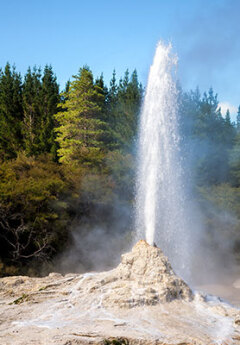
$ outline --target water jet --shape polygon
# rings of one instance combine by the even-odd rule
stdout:
[[[151,246],[155,243],[163,249],[165,254],[169,257],[174,269],[185,278],[188,277],[190,268],[189,261],[189,239],[186,209],[186,197],[184,192],[183,175],[183,169],[181,164],[180,145],[179,146],[180,139],[178,125],[178,92],[175,79],[175,75],[177,62],[177,56],[173,54],[171,45],[165,45],[160,41],[157,46],[152,65],[150,69],[144,102],[140,119],[138,145],[138,166],[136,187],[136,219],[137,239],[144,238]]]

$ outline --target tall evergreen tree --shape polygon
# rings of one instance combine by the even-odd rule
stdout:
[[[115,130],[117,122],[117,114],[118,94],[118,87],[116,77],[116,72],[114,69],[113,73],[112,78],[110,81],[110,86],[108,92],[106,96],[106,121],[108,125],[108,139],[106,142],[107,147],[111,150],[116,148],[117,147],[117,143]]]
[[[225,122],[229,127],[231,124],[231,120],[230,113],[229,109],[227,109],[225,118]]]
[[[60,102],[57,107],[59,111],[60,108],[62,112],[63,110],[64,112],[64,108],[66,111],[66,109],[64,105],[68,99],[69,95],[70,85],[71,85],[70,80],[68,80],[65,85],[65,87],[63,91],[61,92],[60,97]]]
[[[186,141],[193,137],[196,131],[197,121],[198,123],[200,116],[200,112],[201,96],[198,86],[194,91],[192,90],[189,92],[183,92],[181,88],[179,86],[178,94],[179,114],[179,124],[181,135],[181,136],[185,142]]]
[[[205,146],[199,166],[198,177],[200,184],[218,184],[227,181],[229,173],[229,150],[231,147],[233,139],[229,137],[232,126],[230,119],[230,113],[226,120],[222,116],[221,111],[218,106],[218,101],[217,94],[214,95],[212,87],[208,93],[204,95],[201,101],[200,112],[201,110],[201,121],[202,127],[199,129],[203,139],[202,144]]]
[[[230,152],[230,158],[231,176],[231,182],[233,186],[240,187],[240,133],[238,132],[235,138],[233,147],[231,151]]]
[[[41,108],[42,104],[40,96],[42,88],[41,81],[41,70],[34,67],[32,72],[30,67],[25,76],[23,87],[23,113],[24,111],[23,127],[24,145],[27,154],[32,155],[39,153],[40,149],[39,145],[39,141],[41,124]]]
[[[221,113],[221,109],[219,108],[217,94],[214,94],[212,87],[208,93],[204,93],[202,98],[198,89],[181,95],[180,107],[181,131],[184,138],[184,147],[186,155],[190,165],[190,171],[194,171],[196,175],[197,183],[201,185],[217,184],[222,182],[226,182],[229,176],[229,151],[232,147],[235,134],[235,130],[230,117],[230,112],[224,119]]]
[[[115,108],[117,101],[118,85],[117,87],[116,73],[115,68],[113,72],[112,79],[110,81],[110,86],[108,94],[108,98],[107,100],[110,108],[110,112]]]
[[[226,159],[229,159],[227,158],[229,155],[229,150],[231,150],[233,146],[237,132],[233,122],[232,124],[229,108],[226,113],[226,114],[222,128],[222,134],[221,143],[224,147],[226,151]]]
[[[15,67],[11,67],[9,63],[7,63],[4,70],[0,74],[0,157],[4,159],[16,157],[17,153],[22,147],[22,133],[21,122],[23,118],[22,99],[22,83],[20,74],[16,73]]]
[[[70,84],[68,98],[65,103],[66,111],[61,111],[54,116],[58,122],[59,126],[56,130],[57,132],[57,138],[56,140],[59,144],[58,154],[60,158],[60,162],[67,163],[73,163],[89,165],[97,165],[101,164],[102,158],[103,144],[101,140],[101,137],[105,127],[105,123],[100,119],[102,110],[100,104],[102,104],[104,96],[100,86],[94,84],[92,72],[90,71],[88,67],[82,67],[79,72],[78,75],[74,76],[74,80]]]
[[[107,121],[107,105],[108,89],[106,85],[104,83],[103,75],[102,73],[100,77],[96,79],[95,84],[95,88],[97,93],[102,95],[97,101],[101,109],[101,114],[100,116],[103,121]]]
[[[114,93],[112,93],[112,97],[116,103],[113,109],[112,108],[113,113],[111,117],[114,121],[113,122],[113,128],[116,147],[124,150],[129,151],[132,147],[133,141],[136,135],[138,119],[139,114],[142,100],[143,92],[142,86],[139,82],[136,70],[132,73],[130,80],[129,79],[129,71],[127,70],[125,74],[123,79],[120,79],[119,84],[117,91],[116,98]],[[111,90],[115,92],[115,87]]]
[[[240,106],[238,107],[237,118],[236,117],[237,122],[236,124],[237,126],[237,131],[239,134],[240,130]]]
[[[56,152],[55,134],[54,127],[55,127],[54,120],[54,115],[57,111],[57,107],[60,100],[59,90],[59,86],[57,83],[56,77],[53,72],[53,70],[51,66],[46,65],[44,69],[42,80],[42,84],[40,97],[41,101],[41,115],[40,134],[39,138],[40,142],[40,148],[41,152],[52,152],[55,156]]]
[[[102,131],[101,140],[107,148],[110,148],[112,141],[111,124],[111,120],[109,117],[109,98],[108,100],[109,92],[107,87],[104,83],[103,75],[101,74],[100,78],[97,78],[95,82],[95,87],[98,94],[102,95],[97,102],[101,110],[99,114],[99,119],[103,121],[105,124],[104,128],[105,127],[104,131]]]
[[[69,79],[66,83],[64,92],[67,94],[68,94],[70,87],[70,81]]]

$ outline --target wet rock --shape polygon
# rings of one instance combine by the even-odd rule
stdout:
[[[175,275],[167,258],[159,248],[148,245],[145,241],[139,241],[133,248],[131,252],[123,255],[120,265],[112,272],[111,285],[111,293],[103,299],[103,303],[109,306],[114,305],[125,308],[148,305],[155,305],[159,303],[164,303],[169,302],[175,299],[181,299],[189,301],[193,299],[193,294],[191,290],[184,281]]]
[[[70,274],[64,276],[55,273],[43,278],[17,277],[7,277],[0,279],[0,344],[28,345],[32,344],[45,345],[81,344],[122,345],[195,345],[228,344],[240,345],[240,323],[239,310],[227,304],[216,298],[209,298],[198,293],[193,293],[189,286],[175,274],[167,258],[159,248],[149,245],[144,241],[140,241],[135,245],[130,253],[124,254],[118,267],[108,272],[94,273],[87,273],[82,275]]]

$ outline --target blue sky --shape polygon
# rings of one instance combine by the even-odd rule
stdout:
[[[24,74],[28,66],[52,64],[61,86],[85,64],[89,65],[96,77],[103,72],[106,82],[110,80],[114,67],[119,78],[128,67],[131,72],[136,67],[140,80],[145,84],[156,45],[159,40],[172,43],[174,51],[178,54],[179,59],[178,76],[185,89],[195,88],[198,84],[201,91],[207,90],[211,85],[219,95],[219,100],[223,103],[228,103],[233,115],[240,102],[240,22],[239,18],[240,8],[240,0],[126,0],[87,0],[0,0],[0,67],[4,66],[6,62],[15,63],[17,70]]]

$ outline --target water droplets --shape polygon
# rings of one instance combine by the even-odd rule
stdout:
[[[185,278],[187,274],[186,268],[188,259],[188,233],[185,198],[179,145],[180,141],[178,130],[178,123],[177,119],[178,106],[177,101],[178,97],[178,93],[175,80],[177,60],[177,56],[173,54],[171,44],[165,46],[161,41],[157,46],[153,62],[149,74],[145,98],[140,121],[139,140],[137,184],[136,207],[136,217],[137,239],[146,238],[147,242],[152,245],[156,242],[170,259],[175,269],[178,273],[182,273],[184,267]]]

